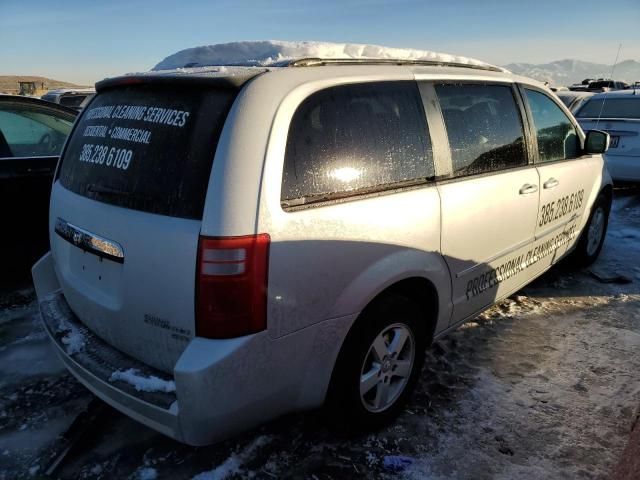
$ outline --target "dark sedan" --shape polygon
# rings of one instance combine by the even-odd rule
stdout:
[[[4,284],[18,276],[26,276],[31,265],[48,250],[48,206],[52,179],[61,150],[71,129],[77,114],[75,110],[33,98],[0,94],[0,219],[2,223],[0,239],[0,284]]]

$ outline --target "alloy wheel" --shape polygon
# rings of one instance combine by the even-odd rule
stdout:
[[[363,364],[360,377],[360,395],[362,403],[368,411],[376,413],[386,410],[399,398],[408,383],[413,367],[415,356],[415,341],[412,331],[406,324],[396,323],[387,327],[376,336],[368,351]]]

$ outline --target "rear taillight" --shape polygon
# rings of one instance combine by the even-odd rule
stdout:
[[[268,234],[233,237],[200,237],[198,256],[196,306],[196,335],[209,338],[228,338],[246,335],[266,329],[266,303],[269,249],[270,239]]]

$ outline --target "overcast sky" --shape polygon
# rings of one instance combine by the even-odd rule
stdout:
[[[432,50],[475,57],[499,65],[515,62],[542,63],[568,58],[610,64],[614,61],[618,46],[622,44],[620,60],[631,59],[640,60],[640,0],[617,0],[610,9],[603,0],[562,1],[498,0],[383,1],[348,0],[246,1],[132,0],[90,1],[0,0],[0,74],[38,75],[83,84],[91,84],[105,77],[132,71],[148,70],[168,55],[184,48],[240,40],[308,40],[367,43]]]

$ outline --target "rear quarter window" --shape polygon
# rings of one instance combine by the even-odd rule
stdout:
[[[282,206],[292,206],[393,188],[410,183],[423,183],[434,176],[434,166],[430,139],[420,95],[415,82],[376,82],[336,86],[314,93],[302,102],[294,114],[288,133],[281,196]]]
[[[109,89],[97,95],[81,115],[63,154],[59,175],[59,180],[64,187],[88,198],[118,206],[162,215],[197,219],[201,218],[213,159],[221,131],[236,94],[234,89],[210,89],[192,86],[187,89],[153,85],[132,85]]]

